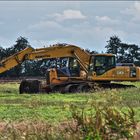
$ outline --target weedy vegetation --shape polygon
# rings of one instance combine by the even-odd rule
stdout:
[[[79,140],[77,139],[92,140],[119,140],[132,139],[138,140],[140,133],[139,129],[140,113],[140,85],[137,81],[136,83],[131,83],[138,87],[136,88],[122,89],[102,90],[94,92],[87,93],[65,94],[56,93],[52,94],[25,94],[19,95],[18,90],[19,84],[15,83],[7,84],[1,84],[0,87],[0,139],[5,140],[40,140],[61,139],[63,140],[68,139]],[[131,84],[129,83],[123,83],[126,84]]]

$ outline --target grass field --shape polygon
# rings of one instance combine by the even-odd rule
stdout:
[[[91,103],[96,102],[102,106],[107,104],[103,102],[106,102],[111,105],[111,104],[115,104],[116,107],[122,110],[127,111],[128,107],[129,106],[133,108],[135,112],[135,116],[136,120],[140,120],[140,83],[136,82],[137,83],[123,83],[126,84],[133,84],[138,88],[121,89],[103,90],[91,93],[87,93],[67,94],[61,94],[57,93],[53,94],[33,94],[31,95],[27,94],[19,95],[18,90],[19,84],[14,83],[12,84],[1,84],[0,87],[0,122],[5,122],[9,123],[10,122],[14,123],[14,122],[18,123],[26,121],[33,122],[41,121],[55,126],[60,124],[69,120],[71,120],[72,115],[71,114],[71,106],[74,105],[78,106],[80,108],[85,108],[88,113],[88,108],[90,107]],[[120,100],[116,102],[116,98]]]

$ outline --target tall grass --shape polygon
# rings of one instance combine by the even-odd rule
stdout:
[[[136,84],[138,88],[124,89],[102,90],[92,93],[63,94],[56,93],[54,94],[36,94],[30,95],[26,94],[20,95],[18,93],[18,86],[20,85],[16,84],[6,84],[0,85],[0,139],[13,139],[18,140],[23,139],[30,140],[38,139],[36,140],[53,139],[93,139],[97,140],[104,139],[108,140],[113,138],[118,139],[126,138],[127,139],[131,139],[134,135],[137,122],[140,118],[140,104],[139,83]]]
[[[6,124],[1,126],[0,135],[0,139],[21,140],[19,139],[30,140],[48,140],[52,139],[71,140],[71,139],[76,140],[84,139],[87,140],[115,140],[130,139],[134,138],[134,133],[135,135],[137,122],[135,119],[135,113],[133,109],[129,107],[128,106],[128,110],[124,112],[124,111],[117,108],[116,105],[121,102],[121,99],[117,96],[115,94],[111,94],[111,96],[106,98],[105,100],[98,100],[96,101],[91,99],[86,101],[85,104],[81,104],[71,103],[69,107],[69,112],[70,110],[71,117],[66,119],[65,121],[55,125],[50,125],[50,123],[46,121],[38,121],[40,120],[32,121],[24,121],[16,123],[10,123],[10,122]]]

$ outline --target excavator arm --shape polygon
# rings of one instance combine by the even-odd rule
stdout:
[[[54,45],[50,47],[38,49],[34,50],[33,52],[29,53],[27,59],[29,60],[44,59],[59,58],[68,57],[72,57],[76,58],[80,65],[87,74],[88,72],[88,70],[90,58],[91,55],[89,53],[82,49],[76,46],[72,45],[65,45],[57,44],[55,45]]]
[[[57,44],[46,48],[34,49],[30,47],[23,50],[5,59],[0,62],[0,73],[4,72],[20,64],[26,60],[37,60],[44,59],[59,58],[68,57],[72,57],[76,58],[80,65],[86,73],[88,73],[88,69],[90,58],[90,54],[85,51],[82,49],[76,46],[72,45],[69,45]]]

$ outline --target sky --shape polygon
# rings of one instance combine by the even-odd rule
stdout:
[[[0,1],[0,46],[5,47],[9,47],[14,44],[18,37],[22,36],[27,38],[32,47],[38,48],[52,44],[59,43],[65,43],[77,45],[81,47],[86,49],[95,50],[99,52],[105,51],[106,42],[111,36],[116,35],[123,41],[121,42],[136,44],[140,46],[140,1]]]

